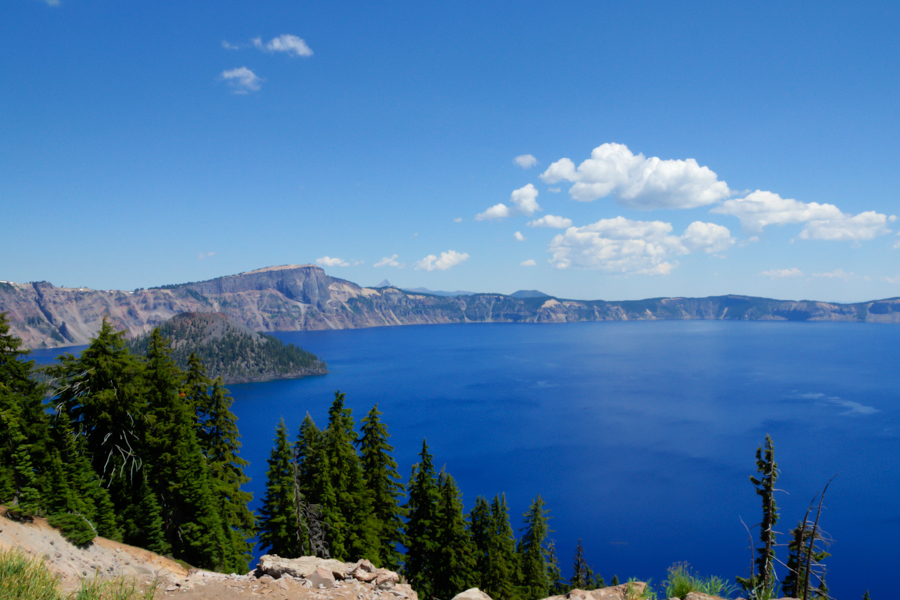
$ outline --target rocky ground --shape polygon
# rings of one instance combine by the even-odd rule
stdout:
[[[76,589],[84,578],[106,578],[123,577],[136,581],[143,588],[156,585],[156,599],[177,598],[185,600],[244,600],[257,597],[272,600],[419,600],[417,594],[392,571],[377,569],[366,560],[350,563],[309,557],[286,559],[268,555],[261,558],[257,569],[247,574],[224,574],[195,569],[188,570],[172,560],[139,548],[101,538],[83,547],[73,546],[43,519],[37,518],[27,524],[0,517],[0,549],[13,548],[43,559],[50,570],[60,578],[61,587],[67,592]],[[645,584],[638,582],[613,587],[590,591],[574,590],[562,596],[554,596],[544,600],[638,600]],[[458,595],[454,600],[491,600],[489,596],[475,588]],[[715,597],[692,593],[684,600],[722,600]]]

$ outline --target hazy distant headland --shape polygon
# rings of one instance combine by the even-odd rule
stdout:
[[[221,312],[257,332],[362,328],[394,325],[487,322],[552,323],[591,321],[723,319],[736,320],[832,321],[887,323],[900,323],[900,298],[845,304],[814,301],[790,301],[732,295],[697,298],[658,298],[630,301],[570,300],[527,293],[510,295],[487,293],[457,296],[441,296],[389,287],[369,288],[328,275],[315,265],[291,265],[266,268],[210,280],[131,291],[105,291],[82,288],[59,288],[45,281],[26,284],[0,282],[0,312],[7,312],[13,334],[21,338],[29,349],[87,344],[106,317],[116,328],[127,330],[130,337],[146,333],[180,312]]]

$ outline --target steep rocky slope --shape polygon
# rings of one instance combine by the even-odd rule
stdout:
[[[148,331],[181,312],[221,312],[255,331],[280,331],[358,328],[391,325],[478,322],[514,322],[547,323],[612,320],[699,319],[835,321],[900,323],[900,298],[852,304],[841,304],[811,301],[786,301],[733,295],[704,298],[663,298],[620,302],[567,300],[550,297],[517,298],[500,294],[475,294],[470,296],[446,297],[400,291],[393,287],[372,289],[329,276],[315,265],[290,265],[263,269],[205,281],[130,292],[58,288],[49,283],[0,283],[0,312],[7,312],[13,331],[30,348],[86,344],[99,329],[103,317],[134,336]]]

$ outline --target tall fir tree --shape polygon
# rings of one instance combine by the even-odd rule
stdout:
[[[566,592],[567,588],[562,578],[555,546],[555,541],[551,539],[547,545],[547,556],[549,591],[550,595],[560,595]]]
[[[521,566],[524,600],[537,600],[549,596],[550,583],[548,573],[547,553],[544,545],[547,537],[550,532],[548,518],[549,510],[545,510],[543,499],[539,495],[533,501],[528,511],[523,515],[524,521],[524,527],[520,545],[519,559]]]
[[[295,558],[303,555],[304,543],[302,536],[302,527],[298,520],[295,501],[295,474],[292,449],[289,442],[285,423],[282,418],[277,428],[275,442],[268,463],[266,490],[260,510],[259,529],[259,544],[264,551],[285,558]]]
[[[569,584],[571,589],[580,589],[585,590],[590,586],[592,575],[591,569],[587,562],[584,554],[584,550],[581,539],[579,539],[576,547],[573,566],[573,574]]]
[[[436,545],[434,555],[434,566],[432,580],[432,593],[435,597],[449,599],[477,584],[474,572],[475,560],[474,547],[466,527],[461,494],[453,478],[443,470],[438,479],[438,489],[439,497],[435,517]]]
[[[338,390],[329,412],[329,423],[324,435],[324,447],[331,469],[331,482],[337,502],[337,510],[326,515],[329,525],[329,538],[332,557],[339,560],[352,561],[368,557],[374,563],[380,563],[377,523],[372,510],[372,496],[366,485],[356,448],[357,436],[351,409],[345,406],[345,395]]]
[[[764,445],[758,448],[756,454],[756,461],[758,477],[750,475],[750,480],[756,488],[756,494],[761,497],[763,518],[759,525],[760,529],[760,545],[757,549],[757,557],[754,564],[754,569],[749,578],[737,578],[738,583],[746,590],[751,591],[759,589],[764,592],[775,589],[777,582],[774,568],[775,556],[776,533],[774,528],[779,518],[774,495],[776,490],[775,486],[779,473],[774,457],[774,445],[771,437],[767,435]]]
[[[486,583],[493,593],[489,593],[490,597],[500,600],[518,600],[516,585],[518,578],[518,564],[516,552],[516,542],[510,522],[508,506],[504,494],[495,496],[491,504],[491,525],[488,555],[488,579]]]
[[[475,555],[474,572],[477,578],[477,587],[487,593],[490,583],[492,526],[493,522],[490,505],[483,496],[478,496],[468,516],[469,535],[473,545],[473,550]]]
[[[167,543],[171,546],[173,555],[196,566],[210,569],[223,568],[227,555],[221,516],[213,499],[209,470],[198,440],[193,417],[193,406],[189,405],[182,390],[183,374],[171,359],[167,341],[156,328],[152,333],[148,349],[144,374],[147,404],[144,455],[149,473],[150,488],[161,499],[162,515]]]
[[[14,513],[20,512],[29,515],[39,511],[42,504],[42,492],[48,492],[52,482],[47,473],[51,456],[48,445],[48,421],[43,399],[44,395],[44,386],[40,384],[34,374],[34,362],[26,360],[29,351],[22,349],[22,340],[11,333],[6,314],[0,312],[0,502],[15,505],[8,508]]]
[[[387,441],[390,436],[385,425],[379,418],[381,414],[376,404],[362,421],[361,431],[362,435],[358,441],[360,460],[366,487],[371,492],[373,517],[377,528],[378,554],[381,560],[379,566],[398,571],[403,557],[397,546],[403,543],[403,523],[404,511],[400,505],[399,499],[403,496],[404,488],[397,471],[397,464],[391,454],[393,448]]]
[[[407,487],[407,502],[404,506],[408,516],[405,531],[407,550],[402,573],[421,597],[430,598],[433,594],[434,562],[437,542],[435,534],[436,513],[439,500],[439,493],[432,455],[428,451],[427,443],[424,439],[419,463],[413,465],[410,481]]]

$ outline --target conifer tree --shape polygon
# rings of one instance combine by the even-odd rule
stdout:
[[[131,533],[131,540],[133,544],[159,554],[171,554],[171,545],[166,541],[164,521],[156,493],[150,487],[146,478],[149,470],[142,470],[139,476],[140,480],[137,495],[138,503],[135,510],[129,510],[130,519],[127,528]]]
[[[589,584],[591,576],[590,573],[591,570],[584,556],[584,550],[581,539],[579,539],[576,548],[573,567],[573,574],[570,580],[570,587],[573,589],[580,589],[585,590]]]
[[[331,469],[331,482],[337,502],[337,510],[325,514],[329,524],[329,538],[332,557],[339,560],[356,560],[369,557],[375,563],[381,563],[376,521],[373,515],[371,494],[366,486],[356,448],[357,436],[351,410],[344,405],[345,395],[338,390],[329,412],[329,424],[324,434],[324,447]]]
[[[330,525],[325,515],[339,514],[336,496],[332,485],[331,466],[325,449],[323,432],[318,428],[308,412],[301,425],[294,448],[295,466],[295,503],[303,530],[304,548],[305,554],[328,558],[332,556],[329,544]]]
[[[382,564],[374,563],[394,571],[399,570],[402,557],[396,545],[403,543],[403,521],[404,511],[400,506],[399,499],[403,494],[404,488],[397,471],[397,463],[391,455],[393,448],[387,441],[390,436],[385,425],[379,418],[381,414],[376,404],[362,421],[362,435],[358,442],[360,455],[360,460],[366,487],[371,493],[373,517],[377,528],[378,553]]]
[[[472,542],[475,555],[474,573],[477,577],[477,587],[483,591],[487,591],[489,587],[491,541],[492,537],[492,518],[490,505],[484,497],[478,496],[468,516],[469,535]]]
[[[520,544],[519,561],[520,559],[525,600],[538,600],[548,596],[550,585],[546,552],[544,545],[549,531],[548,518],[549,510],[545,510],[543,499],[539,495],[533,501],[528,511],[523,516],[525,525]]]
[[[199,567],[215,569],[223,567],[229,554],[223,537],[224,529],[219,511],[213,499],[209,470],[198,440],[193,418],[193,407],[188,405],[182,390],[183,374],[171,359],[167,342],[156,329],[152,333],[148,350],[144,375],[147,402],[145,444],[145,458],[150,475],[148,480],[150,487],[160,499],[167,543],[172,547],[173,555]]]
[[[758,477],[750,475],[750,480],[756,488],[756,494],[761,497],[762,503],[763,518],[760,524],[760,547],[756,549],[758,555],[755,561],[755,569],[748,578],[736,577],[738,583],[746,590],[772,590],[777,583],[774,570],[776,535],[774,528],[779,518],[777,507],[774,496],[776,490],[775,486],[779,473],[774,457],[774,446],[771,437],[767,434],[764,446],[758,448],[756,454],[756,461]]]
[[[568,591],[563,581],[561,571],[559,565],[555,547],[555,541],[551,539],[547,546],[547,556],[549,591],[549,595],[560,595]]]
[[[493,599],[504,600],[517,599],[517,591],[515,587],[518,577],[518,568],[516,552],[516,542],[510,522],[508,506],[504,494],[495,496],[491,504],[490,536],[488,550],[488,574],[486,584],[491,593],[486,591]]]
[[[611,580],[610,585],[611,586],[616,586],[620,583],[618,578],[617,575],[614,574]]]
[[[434,556],[434,571],[432,579],[432,594],[439,598],[451,598],[477,584],[473,572],[475,564],[474,548],[466,527],[460,490],[450,475],[442,471],[438,479],[438,488],[439,498],[435,516],[436,544]]]
[[[293,453],[288,439],[286,427],[283,418],[277,427],[275,442],[268,463],[266,490],[260,510],[259,530],[259,544],[264,551],[286,558],[295,558],[303,555],[304,541],[301,536],[302,530],[297,518],[295,503],[295,495]]]
[[[434,560],[436,548],[435,529],[436,512],[439,499],[439,493],[433,463],[433,458],[429,453],[427,444],[424,439],[419,463],[413,465],[410,481],[407,487],[408,499],[404,507],[408,515],[405,531],[407,543],[407,551],[402,573],[421,597],[430,598],[433,594]]]

